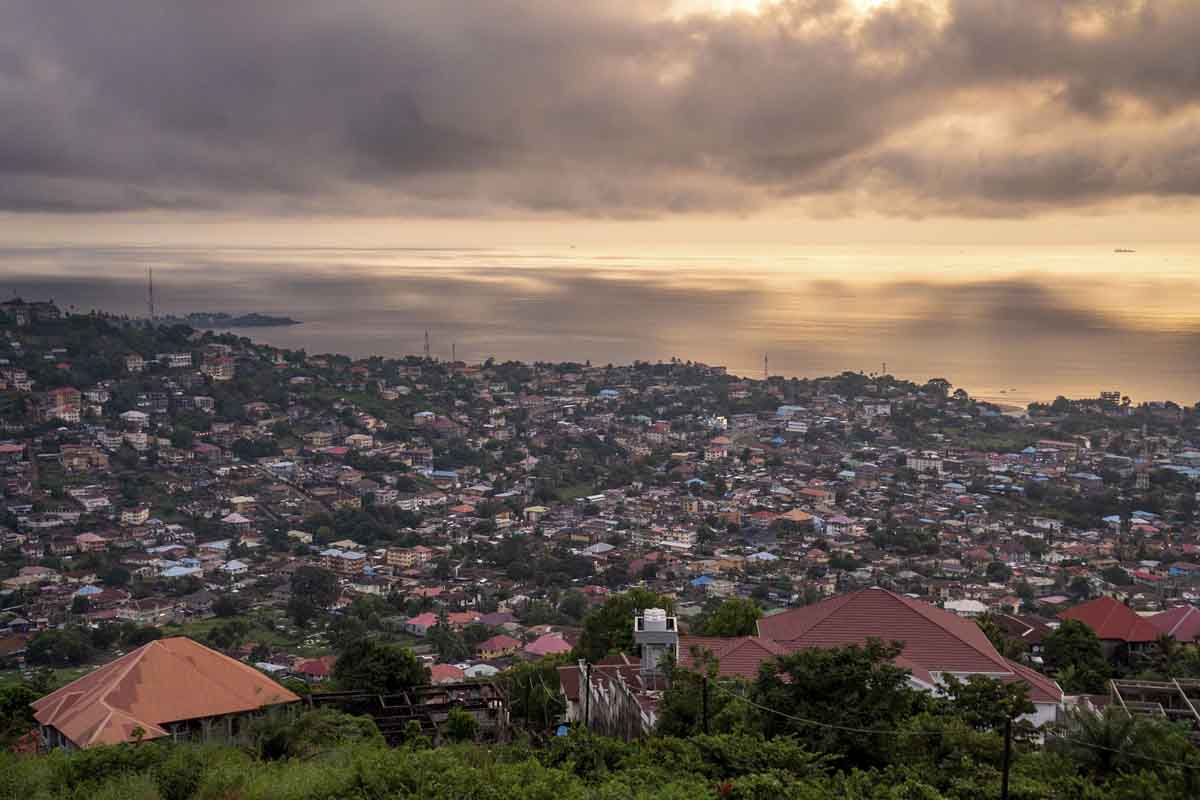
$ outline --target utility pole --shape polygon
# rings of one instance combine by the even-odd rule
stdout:
[[[532,675],[530,675],[525,687],[524,698],[524,726],[526,731],[529,731],[530,713],[530,694],[532,686]]]
[[[584,693],[584,728],[590,731],[590,675],[591,667],[590,663],[585,663]]]
[[[1009,777],[1011,758],[1012,736],[1012,717],[1006,715],[1004,733],[1004,746],[1002,766],[1001,800],[1009,800]]]
[[[763,377],[764,381],[769,380],[769,358],[768,354],[764,354],[764,368]]]
[[[148,312],[150,320],[154,320],[156,317],[156,313],[153,280],[153,269],[148,267]]]
[[[456,343],[452,343],[452,363],[457,363],[456,348]]]
[[[426,329],[424,335],[424,357],[426,361],[431,360],[430,336],[428,329]]]
[[[702,680],[703,691],[702,698],[702,702],[703,734],[709,735],[709,694],[708,692],[709,678],[706,674]]]

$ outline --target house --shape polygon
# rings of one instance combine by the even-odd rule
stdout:
[[[74,387],[59,387],[48,391],[47,398],[46,418],[51,419],[57,419],[68,422],[78,422],[80,418],[80,412],[82,404],[82,393]]]
[[[149,415],[144,412],[135,410],[130,410],[119,415],[119,417],[125,425],[132,429],[140,430],[146,428],[149,424]]]
[[[998,653],[981,629],[972,621],[920,601],[876,587],[836,597],[760,619],[756,636],[723,638],[680,635],[673,619],[660,609],[649,609],[634,620],[634,638],[642,651],[638,667],[639,679],[648,683],[664,674],[659,663],[672,659],[679,667],[696,670],[715,658],[719,675],[753,679],[764,662],[810,647],[830,648],[865,643],[869,638],[901,642],[904,648],[894,662],[910,672],[910,686],[933,693],[940,692],[947,675],[963,678],[977,673],[1008,683],[1025,683],[1036,711],[1026,719],[1038,726],[1057,720],[1063,707],[1063,692],[1053,680]],[[638,695],[635,684],[623,679],[606,694],[592,690],[592,703],[618,703],[626,707],[625,720],[634,715],[627,695]],[[639,696],[643,714],[653,724],[654,713],[643,710],[656,701],[654,693]],[[600,709],[600,720],[612,709]]]
[[[191,352],[187,353],[170,353],[158,354],[157,359],[161,364],[169,368],[175,369],[182,368],[190,368],[193,364],[193,358]]]
[[[564,638],[561,633],[546,633],[523,648],[524,653],[535,658],[539,658],[549,655],[556,655],[570,652],[573,648]]]
[[[324,656],[317,658],[300,660],[293,665],[292,672],[310,682],[322,681],[328,679],[332,674],[336,659],[332,656]]]
[[[43,747],[76,749],[169,737],[174,740],[232,740],[246,722],[267,708],[298,702],[300,697],[251,667],[184,637],[174,637],[151,642],[32,703]]]
[[[1036,660],[1040,658],[1043,640],[1053,632],[1052,628],[1040,618],[1028,615],[1018,615],[1014,613],[992,612],[991,619],[1008,637],[1022,641],[1028,646],[1030,655]]]
[[[481,659],[488,660],[499,658],[510,655],[521,647],[521,642],[510,636],[499,634],[488,639],[476,646],[476,651]]]
[[[118,620],[133,622],[139,625],[164,625],[175,621],[178,610],[177,604],[165,599],[146,598],[139,600],[132,600],[116,609],[115,615]]]
[[[464,681],[465,674],[463,669],[454,665],[444,664],[435,664],[430,667],[430,682],[434,684],[457,683]]]
[[[90,532],[86,532],[75,536],[75,545],[77,550],[82,553],[97,552],[101,552],[107,549],[108,541],[102,537]]]
[[[416,636],[423,637],[427,634],[428,629],[438,624],[438,619],[436,615],[431,612],[425,612],[414,617],[407,619],[403,625],[405,632],[409,633]]]
[[[303,439],[304,442],[309,448],[316,449],[326,448],[332,445],[332,434],[326,431],[321,430],[317,430],[304,434]]]
[[[136,526],[144,524],[149,518],[150,514],[150,510],[148,506],[143,505],[132,508],[123,509],[120,514],[120,521],[122,525],[129,526]]]
[[[719,436],[711,440],[705,448],[704,453],[704,460],[707,462],[713,462],[722,460],[728,457],[729,453],[729,449],[732,444],[732,440],[727,437]]]
[[[1200,609],[1190,605],[1184,605],[1175,607],[1146,618],[1160,633],[1182,643],[1196,643],[1200,638]]]
[[[1058,613],[1059,618],[1065,620],[1077,620],[1091,628],[1100,640],[1106,656],[1112,658],[1120,652],[1139,652],[1157,640],[1160,634],[1159,629],[1147,619],[1140,616],[1127,606],[1111,597],[1104,596]]]
[[[348,550],[342,550],[335,548],[328,548],[320,553],[322,566],[340,576],[345,577],[360,574],[367,565],[367,559],[364,553]]]
[[[229,526],[239,532],[244,532],[249,530],[253,521],[238,512],[233,512],[222,518],[221,522]]]
[[[585,666],[572,665],[558,668],[560,689],[566,701],[566,722],[571,723],[582,722],[589,727],[610,736],[632,739],[652,730],[657,721],[657,697],[668,687],[664,676],[652,670],[643,670],[641,659],[622,653]]]
[[[430,561],[434,553],[432,549],[422,546],[417,546],[412,548],[388,548],[386,552],[386,563],[390,566],[406,569],[424,565]]]

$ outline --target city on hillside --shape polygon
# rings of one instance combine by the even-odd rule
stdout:
[[[978,401],[943,377],[920,382],[855,371],[818,379],[738,378],[720,367],[683,360],[623,365],[368,358],[289,351],[181,324],[65,312],[52,303],[15,300],[0,305],[0,409],[3,504],[0,524],[0,686],[33,688],[35,719],[4,728],[9,741],[74,748],[235,728],[249,692],[263,705],[301,703],[372,715],[390,742],[422,732],[436,737],[468,711],[475,735],[506,738],[515,726],[546,737],[578,724],[618,738],[709,729],[709,686],[748,686],[823,648],[847,648],[898,667],[910,687],[939,696],[971,675],[1019,685],[1028,704],[1016,715],[1035,732],[1083,708],[1098,714],[1111,704],[1183,722],[1199,737],[1200,653],[1200,406],[1132,401],[1117,391],[1014,408]],[[684,673],[705,676],[703,713],[677,697]],[[176,708],[177,680],[214,687],[198,707]],[[403,714],[381,697],[404,695]]]

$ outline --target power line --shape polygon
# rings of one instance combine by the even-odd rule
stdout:
[[[800,717],[763,705],[736,693],[716,682],[711,682],[710,685],[756,708],[802,724],[854,733],[871,734],[941,736],[943,731],[928,731],[869,729],[824,722]],[[1089,748],[1107,751],[1160,764],[1186,769],[1196,769],[1198,765],[1166,760],[1070,738],[1052,730],[1044,730],[1044,735],[1066,742]]]
[[[873,729],[861,728],[830,723],[799,717],[758,703],[734,692],[714,681],[712,685],[731,696],[759,709],[802,724],[854,733],[871,734],[906,735],[939,736],[943,735],[943,731],[924,731]]]
[[[1046,735],[1061,741],[1077,745],[1082,747],[1111,752],[1130,757],[1165,765],[1188,769],[1195,769],[1200,765],[1166,760],[1129,751],[1070,738],[1054,731],[1045,731]]]

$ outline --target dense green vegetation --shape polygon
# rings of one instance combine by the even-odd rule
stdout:
[[[763,738],[740,734],[655,738],[631,744],[575,732],[536,749],[523,742],[485,748],[465,742],[432,750],[427,740],[415,734],[403,747],[388,749],[370,722],[330,712],[312,712],[294,720],[269,718],[254,726],[239,746],[147,744],[101,748],[70,754],[59,752],[39,758],[0,754],[0,797],[27,800],[133,798],[148,800],[307,798],[476,798],[494,800],[509,798],[757,798],[811,800],[835,797],[880,800],[999,797],[1001,746],[998,739],[965,726],[934,737],[903,737],[880,748],[889,756],[887,764],[865,769],[836,769],[800,737]],[[1013,762],[1010,791],[1013,799],[1056,798],[1103,800],[1188,797],[1189,787],[1183,769],[1085,748],[1020,749]],[[1089,735],[1160,756],[1189,757],[1172,730],[1150,723],[1101,717]],[[463,719],[448,721],[446,739],[469,738],[471,725]]]

